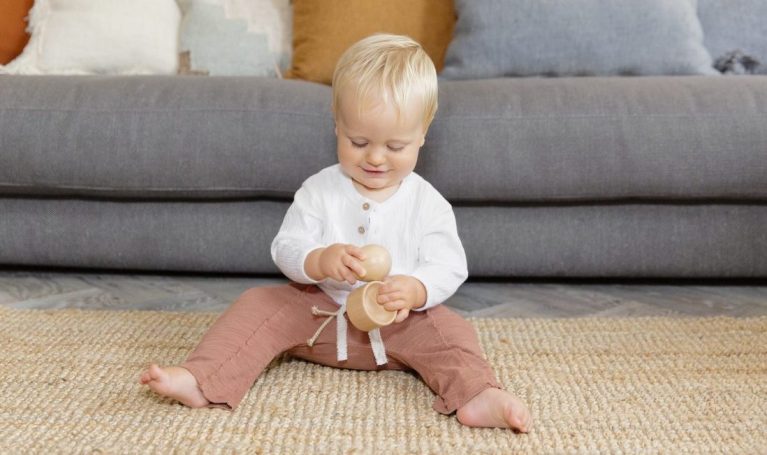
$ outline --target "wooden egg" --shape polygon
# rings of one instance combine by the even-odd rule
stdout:
[[[377,303],[378,289],[383,283],[379,281],[373,281],[354,289],[349,295],[347,299],[347,307],[346,311],[350,321],[355,327],[362,331],[368,332],[375,329],[391,324],[396,317],[397,311],[387,311],[382,304]]]
[[[366,272],[364,276],[358,278],[363,281],[382,281],[387,277],[391,269],[391,257],[388,251],[382,246],[374,244],[369,244],[361,248],[365,255],[366,259],[361,261],[362,265]]]

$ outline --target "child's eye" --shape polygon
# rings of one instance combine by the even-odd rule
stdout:
[[[359,148],[363,148],[368,145],[366,144],[368,143],[357,143],[353,141],[352,140],[352,145],[355,147]]]
[[[404,149],[404,147],[396,147],[388,146],[389,150],[394,151],[400,151]]]

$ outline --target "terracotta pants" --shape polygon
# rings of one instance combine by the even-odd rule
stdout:
[[[311,314],[313,304],[322,310],[335,311],[338,305],[315,285],[292,284],[253,288],[246,291],[220,316],[205,334],[197,347],[182,365],[194,375],[205,397],[216,407],[235,409],[258,377],[274,358],[285,352],[291,356],[328,366],[361,370],[415,370],[437,396],[432,407],[440,413],[450,414],[488,387],[502,388],[482,352],[473,325],[442,304],[421,312],[412,311],[405,321],[384,327],[381,331],[389,362],[381,366],[376,365],[367,334],[348,324],[348,360],[337,362],[336,357],[336,319],[327,325],[313,346],[308,348],[307,342],[325,318]]]

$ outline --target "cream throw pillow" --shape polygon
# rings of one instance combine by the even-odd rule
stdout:
[[[28,31],[32,36],[21,55],[4,67],[0,66],[0,71],[13,74],[175,74],[178,66],[178,32],[180,20],[180,13],[175,0],[37,0],[30,11]]]

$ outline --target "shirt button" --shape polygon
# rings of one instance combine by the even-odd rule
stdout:
[[[363,210],[368,210],[370,208],[370,204],[366,202],[362,205]]]
[[[361,234],[364,234],[365,232],[365,228],[363,226],[359,226],[358,228],[358,232]]]

